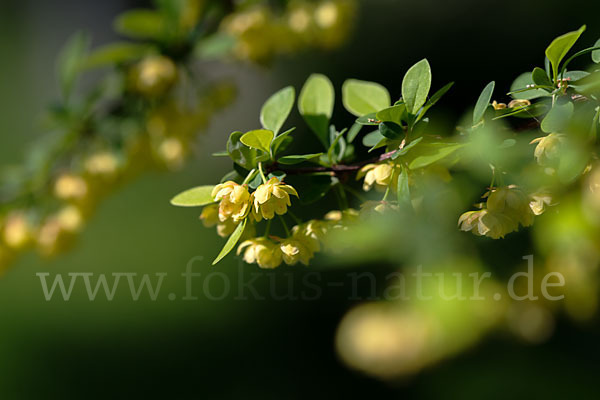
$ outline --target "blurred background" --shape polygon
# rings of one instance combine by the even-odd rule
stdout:
[[[203,66],[206,76],[231,78],[239,90],[234,104],[218,114],[194,146],[194,155],[181,172],[149,172],[110,195],[100,206],[72,251],[48,262],[31,253],[23,256],[0,280],[0,398],[12,399],[129,397],[283,399],[326,398],[452,398],[469,399],[519,397],[548,398],[594,398],[600,350],[597,344],[600,327],[597,318],[580,324],[558,317],[554,335],[542,344],[524,344],[501,332],[493,333],[468,351],[398,380],[384,382],[350,370],[337,356],[334,341],[340,319],[361,300],[352,300],[352,287],[327,287],[326,282],[345,281],[348,272],[370,271],[382,279],[391,270],[388,266],[365,264],[346,269],[321,267],[317,262],[309,269],[284,266],[273,272],[261,272],[255,286],[260,293],[268,293],[272,279],[283,292],[289,281],[300,282],[312,269],[322,272],[323,296],[313,301],[235,299],[234,293],[216,302],[201,295],[203,277],[194,282],[196,301],[182,301],[184,283],[180,275],[192,257],[205,257],[194,265],[194,271],[204,274],[214,270],[210,263],[223,241],[197,221],[198,211],[170,207],[169,198],[188,187],[217,182],[231,165],[209,154],[222,150],[230,131],[256,129],[261,105],[273,91],[292,83],[298,90],[308,75],[316,71],[329,75],[338,90],[345,79],[352,78],[379,81],[398,98],[405,69],[426,56],[432,67],[434,89],[454,80],[457,86],[442,100],[439,113],[457,121],[468,104],[473,104],[486,83],[495,79],[499,93],[506,92],[515,76],[543,63],[543,51],[553,37],[588,23],[582,46],[591,46],[600,35],[600,26],[596,21],[600,6],[586,0],[531,0],[515,4],[469,0],[362,0],[354,32],[344,47],[329,51],[315,51],[279,58],[266,67],[215,63]],[[58,90],[54,77],[54,58],[71,33],[84,28],[92,34],[94,47],[115,39],[111,21],[122,10],[149,5],[146,1],[4,0],[0,1],[0,159],[2,166],[20,162],[29,145],[40,136],[39,119],[47,105],[56,99]],[[118,272],[167,273],[158,299],[133,301],[123,287],[111,302],[101,298],[89,302],[82,287],[77,287],[68,303],[60,299],[44,300],[37,272],[63,273],[76,272],[111,273]],[[506,259],[495,263],[517,264],[529,248],[517,238],[505,241]],[[258,272],[255,266],[243,266],[231,255],[216,268],[235,282],[242,268],[247,273]],[[369,282],[358,287],[359,295],[369,295]],[[177,293],[175,301],[166,297],[168,293]],[[218,294],[219,284],[215,278],[214,289]]]

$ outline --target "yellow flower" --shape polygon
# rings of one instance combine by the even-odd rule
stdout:
[[[531,105],[531,103],[529,100],[523,99],[516,99],[509,102],[508,107],[509,108],[526,107]]]
[[[316,220],[311,220],[303,224],[294,226],[292,230],[292,237],[297,240],[303,243],[310,251],[315,252],[320,251],[322,242],[327,232],[328,226],[327,222]]]
[[[32,229],[27,219],[26,215],[22,212],[14,212],[7,216],[5,223],[4,222],[3,237],[4,241],[7,246],[13,249],[20,249],[26,246],[30,241],[32,234]]]
[[[264,184],[260,185],[252,195],[253,208],[252,210],[254,218],[259,222],[262,218],[266,219],[270,219],[274,218],[275,214],[282,215],[287,212],[287,207],[291,205],[290,195],[294,195],[298,197],[296,190],[291,186],[285,184],[276,177],[272,177],[269,181]]]
[[[257,263],[261,269],[273,269],[278,267],[282,261],[282,253],[279,245],[266,238],[262,237],[244,241],[240,245],[237,250],[238,255],[245,249],[243,257],[244,261],[249,264]]]
[[[550,165],[559,159],[561,146],[565,141],[565,135],[561,134],[552,133],[544,137],[537,138],[531,141],[530,144],[537,143],[534,153],[534,155],[539,165],[546,166]]]
[[[511,185],[506,187],[500,187],[492,190],[487,200],[487,207],[489,211],[496,213],[501,213],[505,215],[524,226],[530,226],[533,222],[534,215],[529,205],[530,201],[527,195],[515,185]]]
[[[387,214],[388,212],[399,211],[399,206],[395,204],[392,204],[386,201],[367,201],[361,205],[361,216],[366,216],[373,215],[373,213],[382,214],[380,215]]]
[[[463,214],[460,216],[458,223],[462,231],[471,231],[478,236],[487,236],[494,239],[502,238],[507,234],[514,231],[518,228],[518,224],[508,216],[497,212],[491,212],[486,209],[475,211],[470,211]]]
[[[301,241],[293,238],[289,238],[280,243],[280,248],[283,260],[287,265],[295,265],[299,261],[306,266],[308,266],[310,260],[314,255],[312,251]]]
[[[504,103],[498,103],[495,99],[492,103],[494,110],[499,110],[508,108],[506,107],[508,106]]]
[[[324,218],[328,223],[329,228],[334,229],[347,229],[349,225],[359,220],[359,211],[350,208],[343,211],[335,210],[331,211],[326,214]]]
[[[85,168],[87,172],[91,175],[98,175],[109,176],[114,174],[117,170],[118,166],[118,162],[117,157],[113,154],[109,152],[101,152],[90,156],[85,162]]]
[[[240,185],[232,181],[228,181],[222,184],[216,185],[212,192],[212,196],[216,201],[220,201],[219,210],[219,220],[224,223],[227,219],[232,218],[234,222],[238,222],[247,216],[250,208],[250,195],[245,185]]]
[[[173,84],[177,76],[177,68],[173,61],[166,57],[162,56],[150,56],[142,60],[132,68],[131,73],[134,89],[140,93],[151,96],[162,94],[165,91]]]
[[[215,204],[211,204],[204,207],[199,218],[202,220],[204,227],[209,228],[214,226],[218,224],[220,220],[219,219],[219,205]]]
[[[396,168],[393,163],[383,163],[379,164],[368,164],[361,168],[357,175],[357,180],[364,176],[363,191],[369,191],[374,184],[377,190],[385,190],[389,186],[395,187],[394,176],[394,172]]]
[[[239,223],[231,219],[227,219],[225,222],[221,222],[217,224],[217,234],[221,237],[226,237],[232,234],[235,229]]]
[[[85,180],[78,176],[67,173],[60,176],[56,181],[54,187],[54,192],[57,198],[65,200],[79,200],[83,198],[88,192],[88,186]]]
[[[84,219],[82,213],[78,207],[72,205],[69,205],[60,210],[57,214],[56,218],[62,229],[67,232],[73,233],[79,231],[82,227]]]
[[[542,214],[545,210],[547,206],[552,206],[552,199],[551,195],[545,192],[538,192],[530,195],[530,199],[529,206],[532,211],[534,215],[538,216]]]
[[[315,19],[318,26],[324,29],[330,28],[337,23],[339,16],[338,5],[331,1],[329,1],[321,4],[315,11]]]

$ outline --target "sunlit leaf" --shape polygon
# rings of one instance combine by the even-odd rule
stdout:
[[[567,33],[556,38],[552,42],[545,51],[546,56],[549,60],[552,66],[553,76],[555,82],[558,75],[560,63],[575,43],[579,38],[581,34],[585,31],[586,27],[584,24],[579,30]]]
[[[186,207],[193,207],[204,206],[208,204],[214,203],[215,201],[211,194],[214,188],[214,185],[208,185],[206,186],[201,186],[189,189],[181,193],[176,196],[171,200],[171,204],[175,206]]]
[[[431,85],[431,81],[432,77],[430,65],[426,59],[423,59],[411,67],[404,76],[402,84],[402,96],[408,112],[414,115],[418,112],[421,107],[426,103]]]
[[[295,91],[293,87],[289,86],[280,90],[274,94],[266,101],[261,110],[260,119],[263,128],[273,131],[276,136],[292,110],[295,99]]]
[[[266,153],[270,153],[270,149],[271,143],[274,137],[274,133],[270,130],[263,129],[259,129],[248,132],[241,136],[240,141],[247,146],[253,148],[260,150]]]
[[[350,79],[343,83],[342,91],[343,105],[349,112],[358,117],[376,112],[390,106],[391,100],[389,93],[385,87],[377,83]]]
[[[325,76],[321,74],[314,74],[309,77],[300,93],[298,101],[298,108],[305,121],[317,136],[326,149],[329,144],[328,139],[329,127],[329,123],[333,110],[335,98],[335,94],[333,86],[330,80]]]

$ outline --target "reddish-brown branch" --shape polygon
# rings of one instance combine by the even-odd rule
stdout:
[[[396,151],[392,151],[383,154],[377,157],[374,157],[361,162],[347,165],[341,164],[328,167],[321,166],[317,167],[291,168],[288,168],[277,163],[272,164],[266,171],[268,173],[277,170],[282,171],[289,175],[307,174],[314,173],[331,173],[331,175],[337,175],[357,171],[365,165],[371,163],[383,161],[389,159]]]

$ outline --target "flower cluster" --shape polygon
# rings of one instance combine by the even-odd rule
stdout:
[[[551,204],[551,197],[547,194],[538,193],[530,195],[525,194],[521,189],[514,185],[495,188],[486,194],[487,200],[480,210],[466,212],[460,216],[458,223],[462,231],[470,231],[479,236],[486,236],[495,239],[502,238],[507,234],[518,230],[520,226],[527,227],[533,224],[534,215],[541,215],[545,210],[546,206]]]
[[[314,2],[302,0],[290,2],[280,15],[263,4],[259,4],[232,14],[224,20],[221,27],[222,31],[238,39],[233,52],[239,58],[262,62],[271,59],[274,55],[288,53],[310,47],[332,48],[338,46],[348,35],[356,9],[354,0],[328,0],[321,2]]]
[[[348,225],[352,219],[351,215],[357,216],[355,210],[349,210],[342,211],[333,211],[328,213],[323,220],[313,220],[294,226],[289,237],[281,238],[274,236],[256,238],[244,241],[238,246],[237,255],[243,253],[243,260],[250,264],[256,263],[260,268],[273,269],[284,263],[288,265],[295,265],[299,263],[308,266],[310,261],[317,252],[321,251],[326,234],[333,229],[347,229]]]

